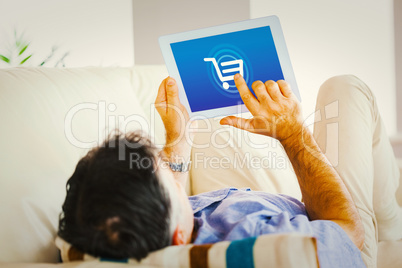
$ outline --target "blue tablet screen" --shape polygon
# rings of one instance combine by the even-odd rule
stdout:
[[[189,103],[192,112],[194,112],[243,104],[233,80],[234,73],[242,73],[251,91],[251,85],[254,81],[259,80],[263,81],[284,79],[271,31],[269,26],[229,33],[174,43],[172,42],[171,47]]]

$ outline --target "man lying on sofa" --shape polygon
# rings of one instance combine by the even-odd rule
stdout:
[[[304,125],[300,104],[286,81],[257,81],[252,84],[255,96],[251,92],[242,77],[237,73],[235,82],[242,99],[253,116],[250,120],[231,116],[223,118],[220,123],[278,139],[289,157],[297,176],[304,203],[287,196],[247,190],[225,189],[188,197],[184,189],[188,176],[187,161],[190,157],[191,146],[181,134],[183,129],[188,130],[189,117],[178,96],[178,89],[174,79],[168,77],[161,83],[155,103],[166,130],[166,146],[162,152],[157,152],[149,140],[137,133],[111,136],[102,146],[91,151],[78,163],[74,173],[67,183],[67,193],[59,226],[59,236],[80,250],[91,255],[117,259],[130,257],[141,259],[151,252],[169,245],[213,243],[224,240],[235,240],[264,234],[294,232],[312,235],[318,239],[318,255],[321,266],[354,267],[364,266],[363,261],[369,267],[376,267],[377,239],[400,239],[402,235],[401,211],[395,200],[395,192],[399,176],[391,148],[371,92],[363,82],[352,76],[343,76],[330,79],[321,87],[316,108],[323,111],[327,104],[338,102],[339,114],[339,163],[335,169],[320,150],[326,143],[326,127],[315,127],[315,138]]]

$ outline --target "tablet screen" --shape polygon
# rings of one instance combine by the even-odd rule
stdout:
[[[263,81],[272,80],[276,81],[284,78],[272,35],[271,30],[269,26],[256,28],[179,42],[170,44],[173,54],[187,97],[191,111],[194,112],[238,105],[243,103],[233,80],[234,74],[238,73],[242,74],[251,90],[251,86],[252,82],[259,80]]]

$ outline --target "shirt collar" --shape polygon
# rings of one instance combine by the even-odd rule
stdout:
[[[189,199],[191,205],[193,209],[194,214],[216,202],[222,201],[222,200],[228,196],[231,191],[237,191],[237,189],[235,188],[226,188],[218,190],[204,193],[198,195],[190,196]]]

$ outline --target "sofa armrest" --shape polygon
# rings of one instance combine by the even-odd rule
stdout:
[[[399,187],[396,192],[396,197],[399,205],[402,206],[402,158],[398,158],[397,161],[399,167],[400,175]]]

